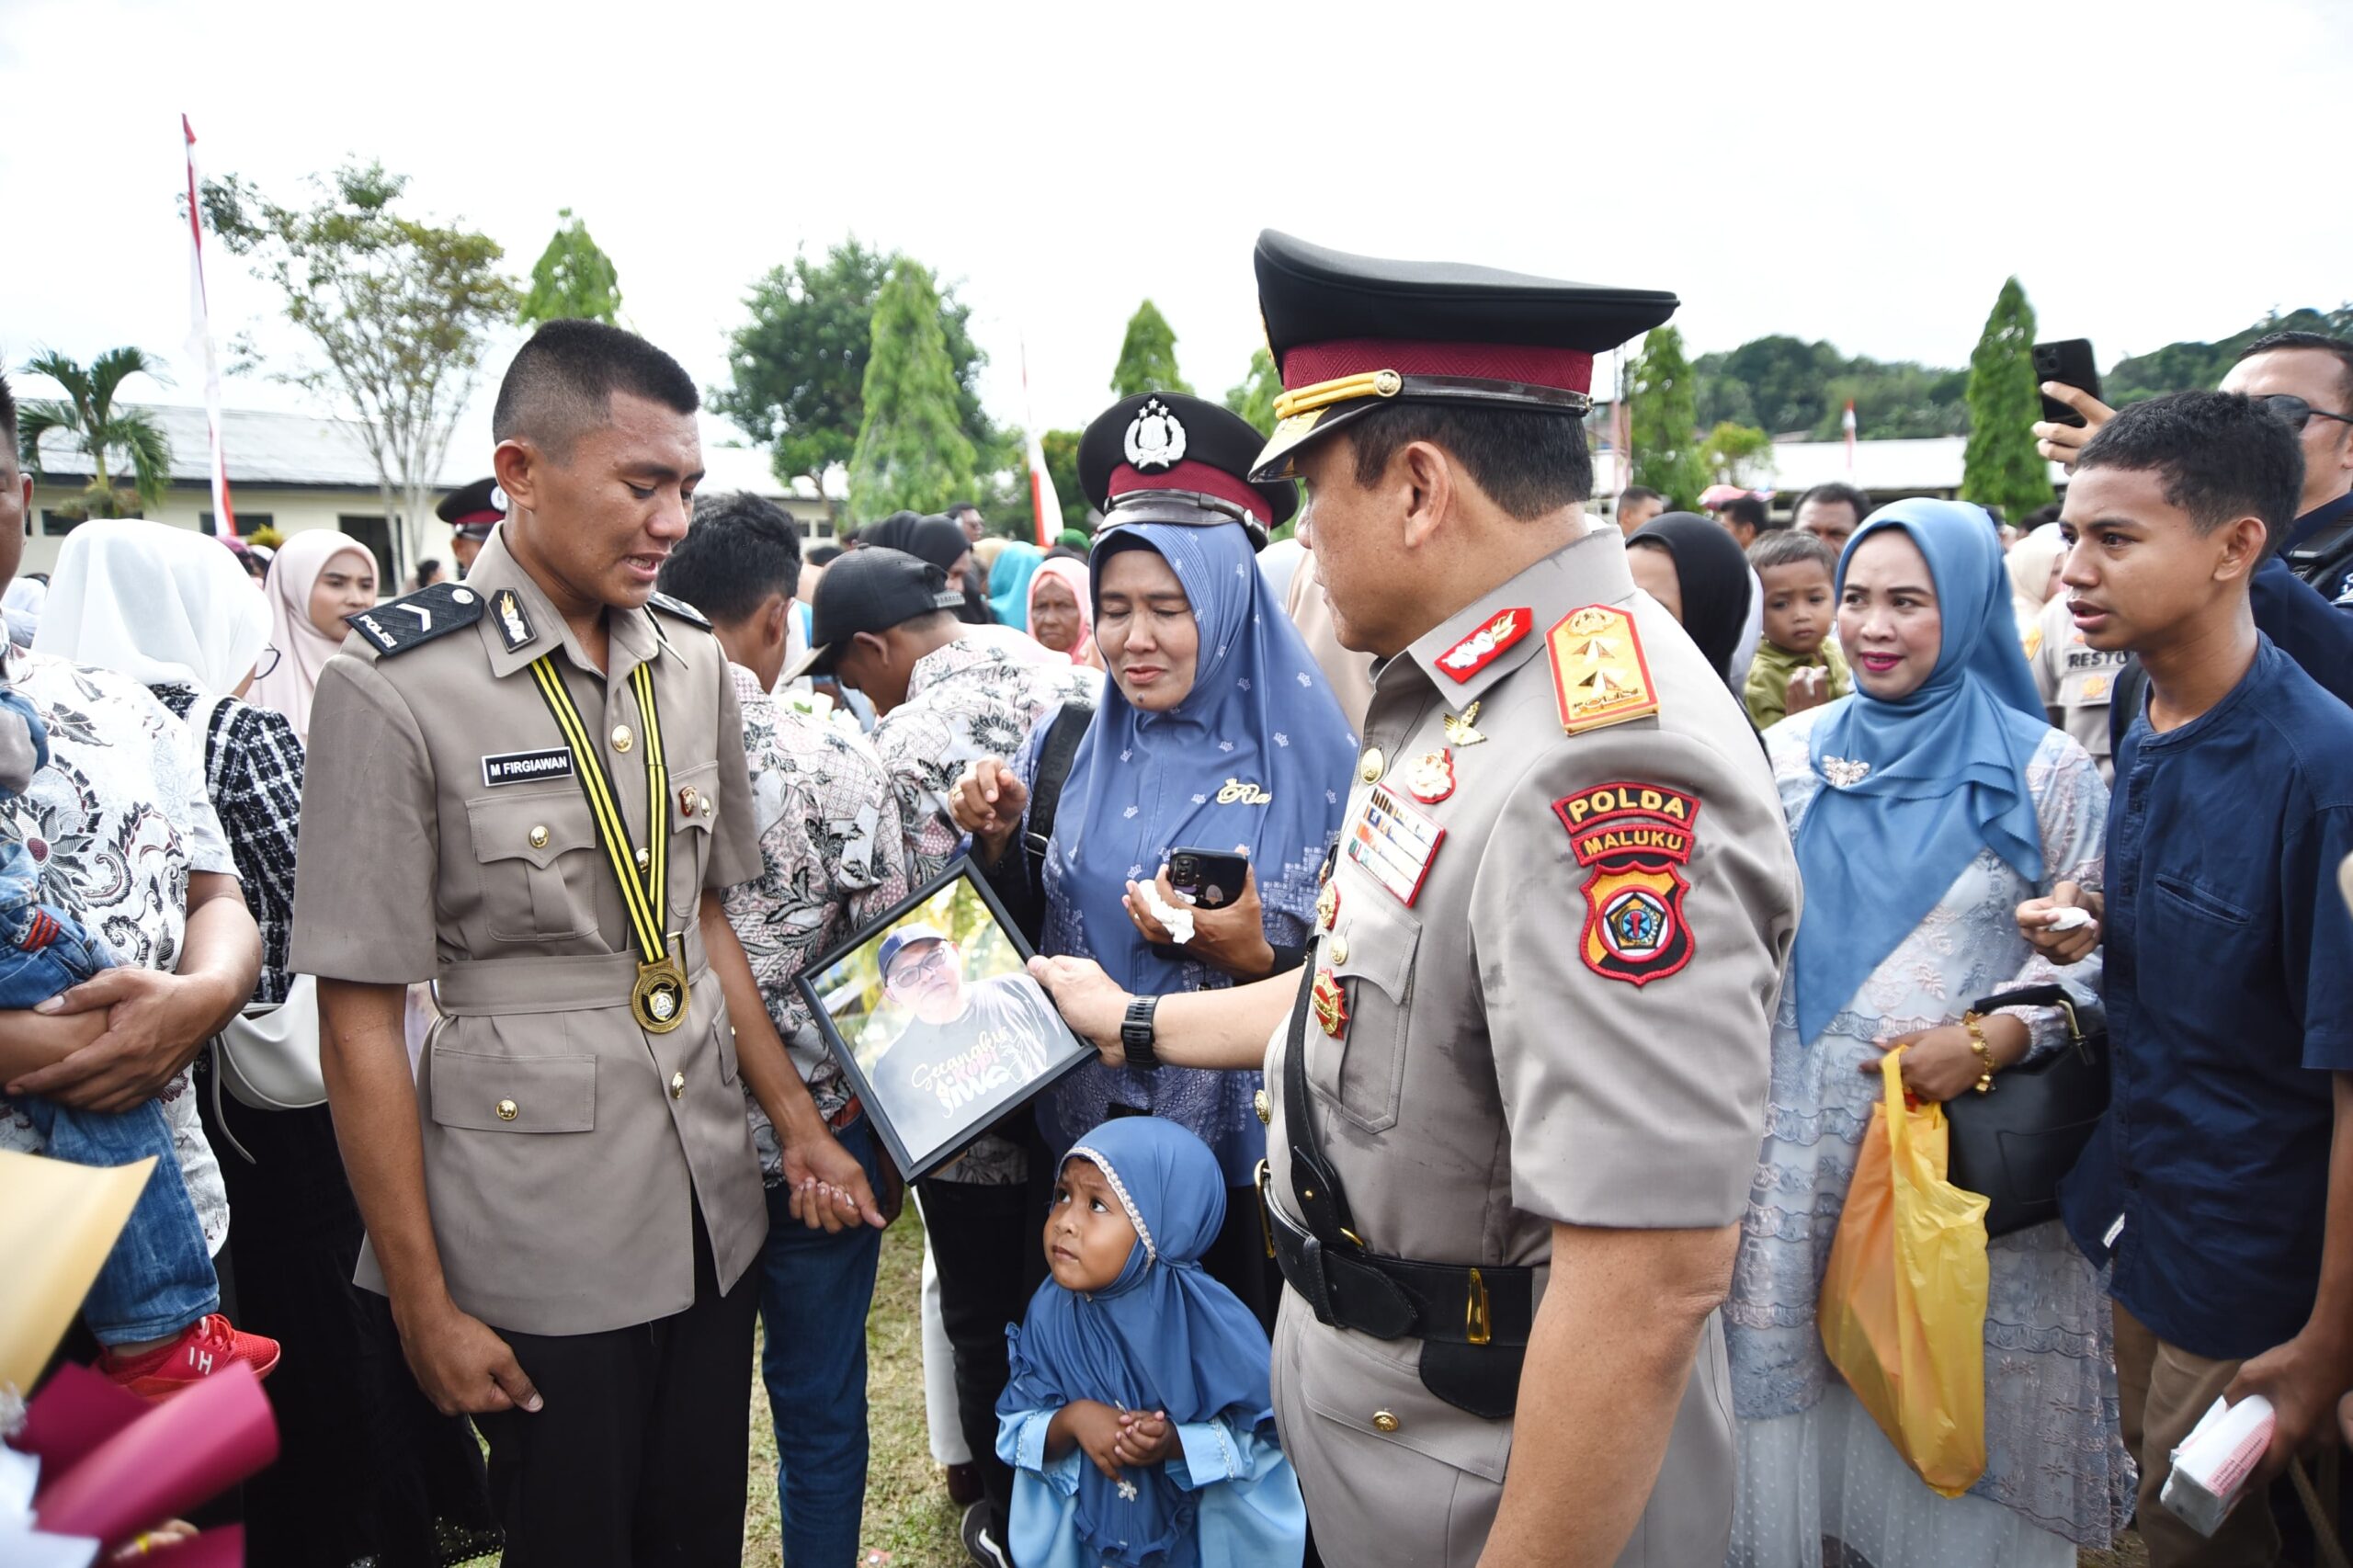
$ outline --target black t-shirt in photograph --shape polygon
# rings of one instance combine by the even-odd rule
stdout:
[[[912,1155],[920,1156],[962,1128],[975,1134],[983,1129],[972,1119],[974,1108],[999,1108],[1012,1090],[1044,1070],[1061,1043],[1056,1015],[1036,982],[1026,975],[1009,975],[972,983],[965,989],[965,1012],[949,1023],[935,1025],[915,1017],[883,1051],[869,1072],[876,1095]]]

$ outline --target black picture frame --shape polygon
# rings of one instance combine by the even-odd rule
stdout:
[[[1034,952],[969,857],[959,858],[906,899],[807,966],[795,981],[812,1018],[851,1084],[893,1163],[908,1181],[918,1179],[958,1155],[990,1127],[1098,1052],[1073,1032],[1025,967]],[[957,1018],[930,1023],[885,991],[880,960],[882,946],[895,932],[922,926],[959,950],[954,977],[967,1010]],[[894,1062],[892,1055],[920,1028],[917,1056]],[[974,1019],[971,994],[984,987],[985,1018]],[[945,1057],[938,1053],[968,1028],[971,1042]]]

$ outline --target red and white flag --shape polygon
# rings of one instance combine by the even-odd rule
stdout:
[[[222,438],[222,402],[219,369],[209,323],[209,308],[203,272],[202,227],[193,153],[196,138],[187,115],[182,117],[187,159],[187,201],[191,240],[190,263],[190,300],[191,320],[188,351],[202,367],[210,442],[210,477],[217,532],[225,539],[239,535],[233,509]]]
[[[1021,349],[1027,450],[1033,510],[1035,540],[1041,548],[1051,549],[1063,527],[1061,505],[1043,455],[1040,435],[1029,406],[1025,343]]]
[[[1851,399],[1846,403],[1842,421],[1842,425],[1847,467],[1851,480],[1855,470],[1856,446],[1858,436],[1858,424],[1855,404]]]

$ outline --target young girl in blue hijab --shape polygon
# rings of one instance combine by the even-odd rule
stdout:
[[[1269,1341],[1251,1312],[1199,1263],[1223,1221],[1225,1184],[1210,1149],[1187,1131],[1159,1118],[1133,1117],[1105,1122],[1071,1149],[1058,1175],[1042,1239],[1051,1269],[1018,1328],[1009,1329],[1011,1378],[998,1403],[998,1453],[1017,1472],[1008,1542],[1017,1568],[1281,1568],[1302,1562],[1307,1521],[1294,1473],[1279,1448],[1269,1400]]]

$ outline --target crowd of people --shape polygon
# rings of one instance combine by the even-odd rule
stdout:
[[[264,553],[140,519],[83,524],[38,592],[11,592],[0,721],[0,1148],[156,1170],[83,1305],[74,1356],[150,1400],[241,1363],[267,1375],[283,1452],[242,1499],[254,1563],[733,1563],[741,1551],[753,1366],[771,1411],[784,1563],[855,1561],[868,1471],[867,1331],[884,1226],[920,1207],[929,1437],[974,1562],[1027,1568],[1332,1562],[2059,1568],[2136,1528],[2157,1568],[2327,1562],[2332,1498],[2277,1481],[2353,1415],[2353,343],[2287,333],[2254,344],[2221,384],[2114,410],[2062,387],[2083,423],[2036,426],[2066,493],[2014,528],[1971,504],[1815,485],[1785,510],[1745,492],[1689,512],[1636,486],[1590,518],[1589,357],[1667,319],[1673,297],[1346,256],[1268,233],[1256,260],[1283,392],[1274,433],[1173,391],[1120,399],[1086,427],[1077,468],[1098,527],[1043,544],[992,534],[979,506],[889,516],[821,548],[765,498],[702,492],[693,381],[652,343],[591,322],[541,326],[499,387],[492,473],[446,500],[458,575],[426,561],[391,600],[365,543],[317,529]],[[1984,1286],[1925,1308],[1982,1321],[1980,1466],[1963,1488],[1932,1486],[1825,1345],[1824,1271],[1850,1211],[1884,1204],[1882,1061],[1954,1124],[2101,1035],[2109,1100],[2032,1222],[1978,1235]],[[1036,957],[1029,969],[1092,1056],[977,1126],[942,1164],[900,1171],[876,1119],[892,1115],[803,981],[967,868]],[[2171,1456],[2212,1403],[2264,1396],[2276,1424],[2245,1495],[2211,1533],[2166,1505]],[[960,1028],[979,981],[950,931],[903,923],[880,945],[878,984],[911,1030]],[[275,1015],[315,1043],[314,1104],[254,1103],[215,1038]],[[0,582],[15,578],[30,490],[0,383]],[[1216,890],[1176,873],[1202,858],[1240,867]]]

